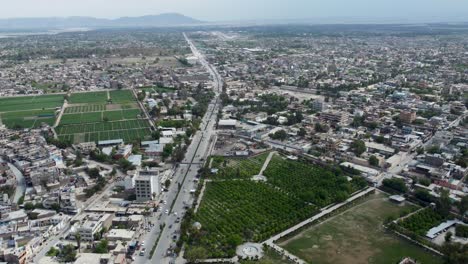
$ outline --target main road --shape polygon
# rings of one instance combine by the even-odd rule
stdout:
[[[201,52],[200,53],[196,47],[184,32],[184,36],[192,51],[193,55],[197,57],[202,66],[209,72],[213,81],[213,85],[215,96],[209,105],[207,111],[202,119],[200,130],[195,133],[190,144],[187,149],[184,160],[175,168],[175,171],[169,191],[164,195],[167,203],[162,210],[160,219],[149,233],[143,240],[147,249],[144,256],[135,258],[135,263],[160,263],[162,264],[174,262],[174,254],[168,254],[170,250],[174,245],[179,236],[180,228],[180,221],[176,220],[182,217],[187,209],[192,206],[194,198],[191,190],[197,189],[197,183],[196,178],[198,171],[210,154],[214,142],[217,114],[220,108],[219,97],[222,87],[222,79],[214,67],[209,64]],[[157,242],[153,255],[150,257],[151,250]],[[163,226],[162,230],[159,229],[162,224]],[[156,240],[160,237],[159,241]]]

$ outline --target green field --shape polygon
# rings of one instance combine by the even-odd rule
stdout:
[[[78,124],[93,123],[108,121],[113,121],[130,120],[137,119],[142,112],[138,109],[131,109],[127,110],[106,111],[98,112],[90,112],[71,114],[64,114],[60,122],[60,125]]]
[[[317,208],[267,184],[250,181],[233,180],[229,181],[208,182],[200,207],[194,219],[202,224],[201,236],[195,245],[205,247],[210,253],[210,257],[226,257],[234,255],[236,246],[246,241],[253,241],[260,242],[281,231],[317,213]]]
[[[130,90],[112,90],[114,91],[110,91],[110,97],[112,101],[112,103],[117,104],[127,103],[135,101],[135,99],[132,91]]]
[[[108,99],[108,92],[106,91],[102,91],[98,92],[94,92],[78,93],[73,93],[70,97],[69,103],[72,104],[103,104],[107,103]]]
[[[227,158],[219,156],[213,157],[212,168],[218,168],[219,170],[217,174],[210,176],[210,178],[215,179],[229,179],[242,178],[246,179],[251,178],[259,173],[269,153],[264,153],[249,159],[241,158]]]
[[[399,238],[391,232],[384,229],[383,222],[390,217],[397,217],[406,212],[415,210],[417,206],[409,205],[400,206],[388,201],[387,196],[381,193],[376,193],[368,197],[357,205],[340,214],[312,227],[291,239],[278,244],[293,254],[310,263],[344,263],[351,264],[366,263],[391,264],[396,263],[405,257],[411,257],[420,263],[429,264],[443,263],[440,258],[432,255],[421,248],[405,240]]]
[[[355,179],[348,181],[345,175],[333,173],[327,169],[303,162],[285,160],[276,153],[263,174],[268,178],[267,182],[257,182],[250,180],[253,176],[258,175],[269,153],[264,153],[255,157],[243,158],[230,158],[215,156],[210,160],[212,168],[219,168],[217,173],[207,173],[209,180],[204,191],[199,209],[195,215],[194,220],[201,223],[202,227],[199,233],[195,234],[189,245],[203,247],[213,258],[233,256],[236,246],[246,242],[261,242],[278,233],[316,214],[320,207],[331,204],[336,201],[335,197],[348,198],[351,193],[366,186],[366,182],[362,179]],[[283,182],[296,181],[300,182],[303,186],[296,186],[297,190],[292,189]],[[303,192],[309,195],[303,196]],[[312,196],[316,200],[310,200]]]
[[[122,139],[127,142],[139,139],[143,140],[149,138],[151,134],[149,121],[140,117],[141,113],[130,90],[113,90],[113,91],[82,93],[72,94],[70,101],[73,105],[68,106],[65,111],[56,130],[60,138],[75,143],[114,139]],[[108,105],[108,95],[109,95],[113,103]]]
[[[323,207],[331,203],[344,201],[352,193],[364,187],[367,183],[360,181],[354,181],[349,182],[346,178],[330,170],[318,166],[314,166],[300,161],[294,161],[286,159],[278,155],[274,155],[263,175],[267,177],[269,183],[278,187],[288,192],[293,193],[301,199],[314,204],[319,207]]]
[[[56,130],[60,138],[70,140],[75,143],[113,139],[122,139],[128,142],[137,139],[144,139],[151,135],[148,120],[127,120],[125,121],[105,122],[81,124],[61,125],[56,128]]]
[[[0,116],[1,122],[10,128],[37,128],[43,123],[53,125],[55,121],[55,109],[63,105],[63,95],[43,95],[39,96],[26,96],[14,97],[0,98]]]
[[[77,113],[96,112],[105,111],[106,109],[106,105],[102,104],[91,104],[89,105],[71,106],[66,108],[64,113],[66,114]]]

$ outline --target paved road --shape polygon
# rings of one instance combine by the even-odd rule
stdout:
[[[222,87],[222,79],[213,67],[209,65],[205,58],[197,49],[190,39],[184,34],[186,40],[190,46],[193,54],[198,58],[200,62],[209,72],[214,82],[215,97],[209,105],[206,113],[202,120],[201,129],[195,133],[191,143],[188,148],[184,159],[176,169],[172,183],[166,196],[167,205],[171,208],[164,208],[160,220],[147,237],[145,243],[147,250],[146,256],[150,252],[156,238],[159,233],[158,229],[160,224],[164,223],[165,225],[162,231],[160,240],[156,247],[153,257],[149,261],[148,258],[138,257],[134,263],[168,263],[175,261],[175,256],[167,256],[168,250],[175,244],[174,235],[176,239],[180,230],[180,223],[176,223],[177,217],[182,217],[187,208],[192,206],[194,198],[190,191],[197,188],[196,175],[204,162],[210,153],[215,134],[216,117],[220,106],[218,100]],[[167,215],[164,210],[169,210]]]
[[[13,200],[12,201],[12,202],[17,203],[19,200],[24,194],[26,190],[26,185],[25,180],[23,175],[13,164],[9,163],[7,163],[11,171],[12,171],[16,178],[16,187],[14,197],[8,197]],[[0,162],[3,162],[3,159],[0,159]]]

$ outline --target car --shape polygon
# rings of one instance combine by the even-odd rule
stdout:
[[[165,211],[166,214],[169,214],[169,210],[167,208]]]
[[[169,225],[169,229],[172,228],[172,225]]]
[[[145,244],[143,241],[141,244],[142,248]]]

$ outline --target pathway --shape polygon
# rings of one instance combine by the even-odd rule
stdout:
[[[58,126],[64,113],[66,108],[67,108],[68,104],[68,102],[69,101],[65,100],[63,105],[57,118],[56,119],[56,120],[53,127],[54,127],[54,128]]]
[[[270,152],[267,158],[264,163],[262,168],[258,175],[259,175],[263,176],[263,172],[265,171],[269,164],[274,154],[277,154],[275,153],[277,152],[273,151],[271,152]]]
[[[340,208],[345,205],[357,199],[362,197],[375,190],[373,186],[363,191],[358,193],[350,198],[343,202],[322,210],[320,213],[282,232],[274,236],[263,242],[269,246],[274,249],[279,253],[296,262],[300,264],[304,264],[307,263],[274,243],[278,240],[292,232],[294,232],[304,227],[325,216]]]
[[[12,171],[16,178],[16,187],[14,197],[9,197],[12,201],[14,203],[18,203],[19,199],[23,196],[26,190],[26,185],[25,180],[23,175],[13,164],[9,163],[7,163],[11,171]],[[2,161],[1,158],[0,161]]]

